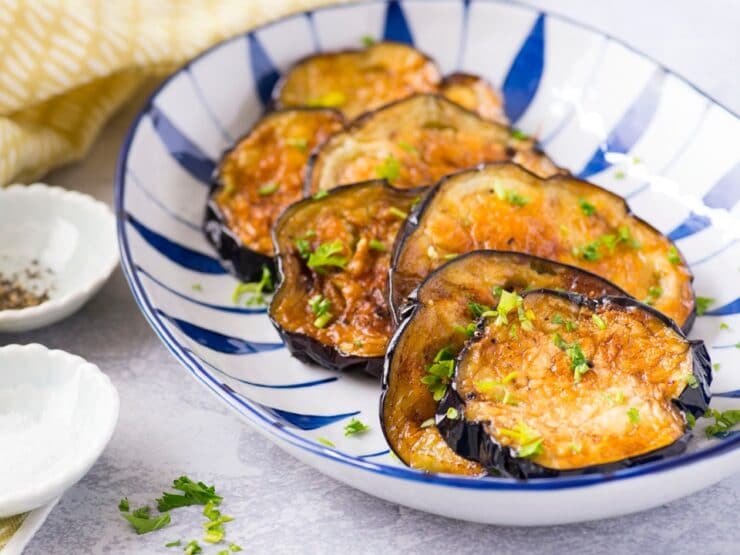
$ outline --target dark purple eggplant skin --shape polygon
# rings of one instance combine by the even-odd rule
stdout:
[[[425,211],[430,206],[434,196],[438,193],[445,181],[463,173],[480,171],[489,166],[508,164],[510,162],[497,162],[489,164],[483,164],[471,169],[462,170],[444,177],[435,185],[428,190],[423,198],[410,212],[396,239],[391,258],[391,269],[389,275],[389,302],[397,325],[403,320],[402,306],[397,306],[394,302],[393,283],[394,285],[393,274],[405,242],[419,226]],[[696,317],[696,302],[694,307],[684,323],[680,328],[683,334],[688,334],[693,327]],[[628,202],[622,198],[624,205],[628,214],[660,234],[659,230],[632,212]],[[682,264],[691,270],[682,252],[678,250]],[[607,190],[597,184],[588,182],[594,187],[604,190]],[[693,294],[693,285],[694,277],[691,273],[690,278]],[[308,171],[306,184],[309,184],[310,171]],[[313,165],[314,155],[309,161],[309,165]],[[558,175],[547,179],[558,179]],[[523,168],[521,169],[528,173],[533,173]],[[613,193],[609,193],[616,197],[621,198]]]
[[[450,386],[440,402],[435,420],[441,434],[449,446],[458,454],[481,464],[490,475],[509,477],[522,480],[601,473],[605,474],[678,455],[684,452],[692,436],[692,431],[687,423],[683,435],[673,443],[647,453],[613,462],[566,470],[551,469],[538,464],[529,459],[516,457],[516,451],[499,443],[485,431],[483,423],[466,421],[464,417],[465,403],[455,389],[455,376]],[[701,416],[708,410],[711,397],[709,387],[712,381],[712,371],[710,359],[703,340],[687,340],[692,348],[693,362],[693,374],[697,381],[697,388],[687,386],[673,403],[684,415],[690,414],[697,418]],[[650,306],[631,298],[607,296],[596,300],[577,294],[544,289],[536,289],[522,294],[544,293],[562,297],[576,304],[594,309],[601,305],[609,303],[627,308],[636,308],[649,312],[686,340],[685,334],[672,320]],[[476,333],[456,357],[455,374],[470,345],[482,337],[485,321],[480,319]],[[458,420],[445,417],[449,408],[455,408],[461,416]]]
[[[273,318],[272,310],[268,309],[268,315],[272,324],[286,345],[292,356],[305,363],[316,364],[328,369],[336,371],[355,372],[360,371],[379,379],[383,375],[384,356],[372,357],[365,357],[343,353],[339,351],[332,345],[324,344],[316,339],[303,334],[287,331]],[[277,240],[276,231],[280,225],[282,218],[287,216],[287,209],[273,227],[273,242],[276,254],[275,259],[276,293],[285,278],[285,274],[279,244]],[[332,189],[331,193],[340,193],[369,183],[382,181],[387,188],[394,189],[386,180],[372,180],[368,181],[345,185]],[[403,191],[411,196],[422,194],[424,189],[418,188]],[[291,209],[306,203],[312,202],[313,199],[309,197],[291,205]]]
[[[247,133],[236,139],[233,144],[223,151],[211,178],[211,183],[202,226],[204,234],[208,242],[216,251],[223,268],[243,282],[259,281],[262,273],[262,267],[266,266],[270,271],[272,276],[276,276],[276,265],[273,257],[263,254],[244,245],[236,234],[228,227],[225,217],[215,201],[215,197],[223,186],[219,179],[219,173],[223,160],[264,121],[265,117],[278,114],[285,111],[303,111],[330,110],[326,108],[297,107],[283,110],[265,111]],[[309,159],[314,159],[312,154]]]

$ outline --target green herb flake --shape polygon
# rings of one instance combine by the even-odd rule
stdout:
[[[670,263],[676,265],[680,264],[682,262],[680,254],[675,246],[671,246],[667,253],[667,258]]]
[[[587,216],[591,216],[595,213],[596,209],[594,205],[590,203],[583,198],[578,199],[579,206],[582,212]]]
[[[418,155],[418,151],[414,146],[407,142],[400,140],[402,141],[398,141],[398,146],[403,150],[408,153],[416,155]]]
[[[203,541],[214,544],[219,543],[223,540],[225,533],[223,526],[218,526],[213,528],[206,531],[203,538]]]
[[[488,306],[472,301],[468,302],[468,309],[472,317],[476,319],[480,318],[482,315],[484,313],[491,310]]]
[[[719,371],[721,367],[720,363],[714,363],[713,362],[712,367],[714,371]]]
[[[729,330],[730,328],[729,324],[728,324],[725,322],[721,322],[719,326],[719,329],[722,330]]]
[[[311,310],[316,317],[313,323],[315,327],[322,329],[330,322],[333,317],[331,310],[331,302],[326,298],[319,294],[317,294],[309,299],[308,303]]]
[[[339,254],[344,250],[344,244],[339,240],[320,244],[309,256],[307,262],[307,266],[320,272],[324,272],[327,267],[333,267],[343,269],[348,262],[348,258]]]
[[[552,317],[551,321],[553,324],[560,325],[564,323],[564,320],[562,316],[558,313],[557,313]]]
[[[456,408],[452,407],[449,407],[445,414],[446,418],[451,420],[455,420],[459,418],[459,412]]]
[[[319,107],[334,108],[342,106],[346,101],[346,95],[340,91],[330,91],[323,95],[309,101],[305,104],[310,107]]]
[[[381,241],[377,239],[370,239],[368,243],[369,249],[381,252],[385,252],[387,249],[384,243]]]
[[[159,515],[155,518],[150,517],[148,513],[144,514],[140,512],[142,510],[140,509],[131,514],[124,514],[123,516],[132,526],[138,535],[149,533],[162,528],[170,524],[171,520],[169,512],[165,512]],[[140,516],[136,516],[137,511]]]
[[[344,433],[347,437],[364,433],[369,431],[370,427],[358,419],[353,417],[350,422],[344,427]]]
[[[312,197],[313,200],[320,200],[328,196],[329,192],[326,190],[321,190],[314,194]]]
[[[203,288],[201,284],[199,283],[196,283],[192,284],[191,288],[193,291],[197,291],[199,292],[203,291]]]
[[[125,497],[120,500],[118,507],[119,511],[123,512],[127,512],[130,510],[129,501],[127,497]]]
[[[494,184],[493,190],[499,200],[503,200],[515,206],[524,206],[529,203],[528,199],[514,190],[504,188],[502,184],[498,182]]]
[[[449,347],[444,347],[437,352],[432,363],[427,367],[425,376],[421,377],[421,382],[427,386],[435,401],[439,401],[445,394],[454,372],[454,355]]]
[[[239,552],[243,550],[244,549],[240,546],[234,543],[231,543],[229,546],[229,551],[234,552]]]
[[[266,265],[262,265],[262,274],[259,282],[239,283],[235,288],[232,295],[232,303],[239,304],[243,295],[250,295],[246,302],[246,306],[263,305],[268,304],[263,294],[273,292],[274,288],[271,274],[269,269]]]
[[[389,209],[389,213],[400,219],[404,220],[408,217],[408,213],[396,207],[390,207]]]
[[[500,428],[496,431],[501,435],[509,437],[515,441],[519,446],[517,449],[517,456],[523,458],[529,458],[541,454],[543,450],[543,439],[539,431],[528,426],[523,421],[519,421],[512,429]]]
[[[697,296],[696,299],[696,315],[700,316],[704,315],[712,304],[716,302],[716,299],[707,297]]]
[[[435,425],[435,419],[433,418],[429,418],[422,422],[420,426],[423,429],[428,428]]]
[[[202,552],[202,548],[196,540],[192,540],[185,546],[184,551],[184,555],[195,555]]]
[[[620,180],[625,178],[625,172],[621,170],[619,170],[615,172],[614,175],[615,178]]]
[[[466,325],[467,326],[455,325],[453,328],[454,331],[463,335],[469,338],[471,338],[474,336],[476,328],[476,322],[471,322]]]
[[[630,422],[634,425],[635,425],[639,424],[640,420],[640,413],[638,409],[634,407],[629,408],[626,413],[628,417]]]
[[[318,437],[317,440],[319,443],[325,446],[333,448],[336,447],[334,443],[327,439],[322,437]]]
[[[696,424],[696,419],[692,413],[688,412],[686,414],[685,412],[685,417],[686,423],[690,429],[694,428]]]
[[[308,140],[305,138],[289,138],[285,139],[286,146],[287,145],[297,149],[301,152],[305,152],[308,147]]]
[[[363,35],[361,38],[361,42],[365,48],[368,48],[374,45],[376,41],[375,40],[372,36],[368,35]]]
[[[687,384],[690,388],[695,389],[699,387],[698,381],[692,372],[685,377],[685,380]]]
[[[168,548],[173,547],[177,547],[181,545],[181,540],[177,539],[179,540],[172,541],[165,544],[164,546]]]
[[[193,505],[206,505],[209,501],[219,505],[223,498],[215,493],[215,486],[209,486],[202,482],[195,482],[186,476],[182,476],[173,481],[173,489],[183,492],[182,494],[176,494],[165,492],[162,497],[157,499],[157,508],[161,512],[176,508]]]
[[[571,362],[571,368],[574,373],[574,383],[578,383],[581,379],[583,375],[589,371],[590,367],[586,358],[580,346],[577,342],[570,344],[566,343],[558,333],[553,335],[553,343],[560,349],[565,351]]]
[[[519,129],[513,128],[510,131],[510,135],[513,139],[518,140],[524,141],[529,139],[530,137],[529,135]]]
[[[400,162],[392,155],[388,155],[380,165],[376,169],[376,174],[378,178],[385,179],[391,183],[400,177]]]
[[[568,319],[565,323],[565,327],[566,331],[571,332],[575,331],[578,327],[578,323],[574,321]]]
[[[607,326],[606,322],[602,317],[595,313],[592,316],[592,320],[596,327],[601,330],[605,330]]]
[[[257,191],[260,196],[268,196],[273,194],[279,189],[280,185],[279,183],[269,183],[271,184],[266,184],[260,187]]]
[[[644,301],[646,304],[653,305],[655,301],[663,295],[663,291],[662,287],[658,286],[650,286],[648,289],[648,294]]]
[[[141,518],[149,518],[150,514],[150,507],[147,505],[139,508],[135,510],[131,513],[134,517]]]
[[[707,437],[721,437],[728,432],[736,425],[740,422],[740,409],[732,409],[721,412],[711,408],[704,416],[706,418],[714,418],[715,422],[707,427],[705,431]]]

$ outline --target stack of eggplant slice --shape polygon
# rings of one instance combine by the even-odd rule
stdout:
[[[534,140],[508,127],[500,95],[478,75],[456,74],[443,77],[432,59],[407,45],[383,42],[361,49],[315,55],[299,61],[274,88],[273,107],[220,161],[206,211],[204,230],[226,267],[244,281],[256,279],[266,267],[277,274],[277,288],[269,309],[270,319],[295,357],[335,370],[362,370],[383,378],[380,420],[389,445],[403,463],[425,471],[477,476],[495,475],[523,479],[611,471],[681,453],[691,436],[691,423],[708,409],[711,365],[703,343],[685,338],[696,314],[692,276],[681,254],[668,238],[632,214],[623,199],[595,185],[572,177],[538,149]]]

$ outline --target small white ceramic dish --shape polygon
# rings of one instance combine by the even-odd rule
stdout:
[[[118,418],[119,402],[117,391],[107,376],[94,365],[77,356],[58,350],[50,350],[38,344],[11,345],[0,348],[0,474],[0,517],[6,517],[40,507],[56,498],[85,475],[100,455],[112,436]]]
[[[5,276],[36,292],[46,291],[50,299],[36,306],[22,309],[0,310],[0,332],[13,332],[26,331],[54,323],[72,314],[99,290],[111,274],[118,261],[118,254],[114,216],[107,206],[87,195],[38,183],[31,185],[12,185],[0,191],[0,277]]]

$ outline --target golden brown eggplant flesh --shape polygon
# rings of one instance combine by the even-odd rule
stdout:
[[[302,106],[314,106],[335,108],[351,119],[363,113],[418,92],[435,92],[442,78],[435,63],[428,57],[411,46],[392,42],[378,42],[366,48],[313,55],[298,62],[277,85],[273,95],[274,101],[279,108]]]
[[[593,184],[567,176],[542,179],[515,164],[500,163],[457,174],[441,181],[427,196],[410,217],[401,233],[394,253],[392,278],[393,302],[398,303],[427,275],[448,257],[482,248],[524,252],[580,267],[610,280],[635,298],[652,305],[688,330],[694,321],[695,305],[691,272],[674,244],[666,237],[633,214],[622,198]]]
[[[251,281],[258,278],[263,264],[271,266],[274,253],[272,242],[272,226],[285,208],[302,197],[302,188],[310,152],[335,132],[343,128],[344,120],[340,113],[329,109],[290,109],[271,113],[263,118],[232,148],[224,154],[217,169],[205,215],[204,228],[207,239],[216,249],[225,265],[244,281]]]
[[[450,100],[471,111],[475,112],[483,118],[505,125],[509,123],[505,114],[502,96],[484,79],[475,75],[464,73],[454,73],[444,77],[438,92]]]
[[[543,287],[563,289],[594,297],[624,294],[620,289],[602,278],[579,269],[529,255],[497,251],[476,251],[458,257],[431,273],[412,295],[404,310],[405,318],[391,340],[385,364],[381,418],[387,441],[398,457],[409,466],[427,471],[469,475],[485,473],[481,466],[454,453],[441,437],[433,421],[438,402],[423,381],[427,369],[440,349],[447,348],[454,354],[463,346],[480,311],[496,305],[498,287],[514,291]]]
[[[504,293],[495,309],[483,314],[476,331],[454,362],[454,376],[437,410],[437,427],[453,451],[482,465],[488,473],[522,479],[614,471],[683,453],[691,436],[690,423],[708,409],[711,366],[703,341],[688,341],[679,328],[664,315],[635,300],[624,297],[606,297],[596,300],[579,295],[543,289],[519,295]]]
[[[307,182],[307,192],[311,194],[349,183],[382,177],[398,188],[412,188],[432,185],[445,175],[484,163],[505,160],[514,160],[542,176],[549,176],[564,172],[536,148],[533,140],[523,138],[503,125],[487,120],[439,95],[429,94],[418,94],[367,114],[351,123],[346,130],[333,135],[313,157]]]
[[[361,369],[378,376],[381,371],[386,348],[393,329],[393,323],[387,299],[387,278],[392,244],[402,223],[413,203],[418,202],[418,192],[411,190],[397,190],[380,180],[347,186],[295,204],[287,209],[276,225],[274,235],[280,277],[280,283],[269,309],[270,318],[293,355],[301,360],[338,370]]]

